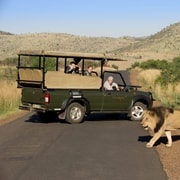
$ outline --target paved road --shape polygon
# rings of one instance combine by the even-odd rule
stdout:
[[[106,116],[95,116],[82,124],[76,125],[71,125],[55,121],[51,123],[40,123],[37,117],[31,113],[27,116],[20,118],[15,121],[0,127],[0,180],[132,180],[165,180],[167,178],[162,168],[158,155],[154,149],[145,149],[145,142],[139,140],[139,139],[143,140],[147,135],[138,122],[133,122],[126,120],[118,120],[114,117],[108,117],[115,120],[110,121]]]

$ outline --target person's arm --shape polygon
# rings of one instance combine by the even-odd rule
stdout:
[[[118,92],[119,90],[119,88],[117,83],[113,82],[112,87],[115,87]]]
[[[70,66],[67,66],[66,69],[66,73],[72,73],[72,70]]]

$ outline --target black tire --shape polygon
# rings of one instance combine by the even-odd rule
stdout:
[[[146,109],[147,109],[147,105],[144,104],[140,102],[136,102],[131,109],[130,118],[132,121],[138,121],[142,120],[143,114]]]
[[[73,124],[78,124],[82,122],[84,118],[85,114],[85,111],[83,106],[78,103],[71,103],[67,108],[66,112],[66,116],[65,118],[66,122]]]

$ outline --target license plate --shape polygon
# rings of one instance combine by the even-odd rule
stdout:
[[[33,104],[32,107],[33,108],[41,108],[41,106],[37,104]]]

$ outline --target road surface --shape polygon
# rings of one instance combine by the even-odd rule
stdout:
[[[59,122],[55,120],[50,123],[41,123],[36,115],[31,113],[10,123],[0,127],[0,180],[137,180],[154,180],[152,179],[164,180],[168,178],[162,168],[157,152],[153,149],[147,149],[145,146],[148,134],[143,129],[138,122],[133,122],[125,120],[121,117],[114,117],[102,115],[94,115],[82,124],[74,125]]]

